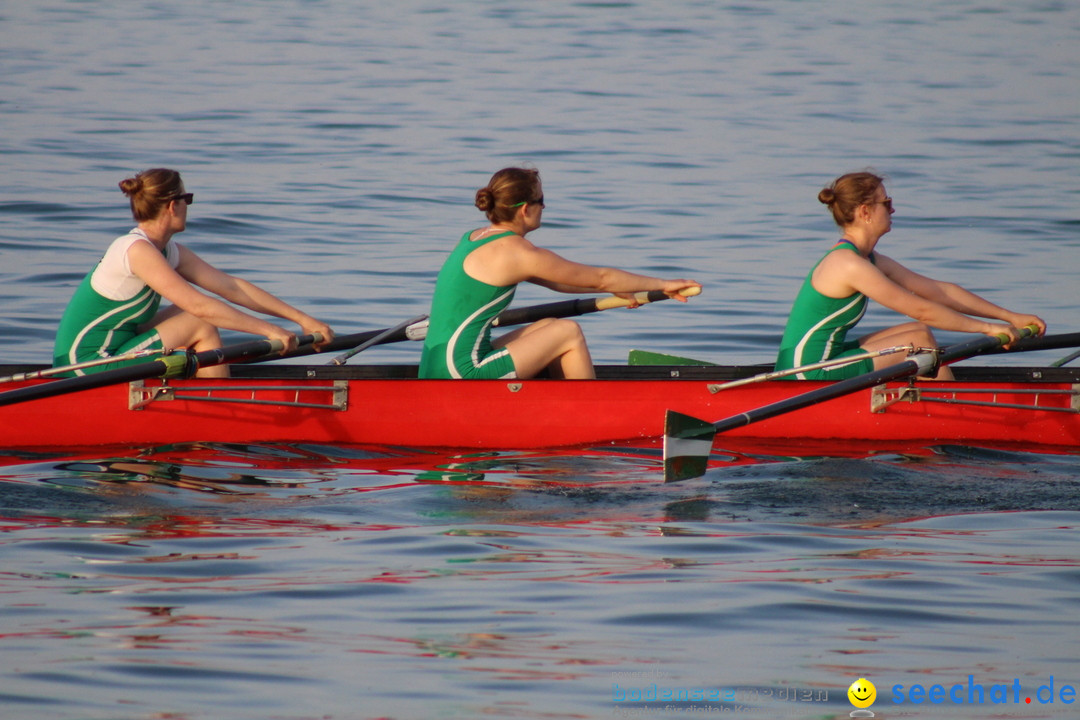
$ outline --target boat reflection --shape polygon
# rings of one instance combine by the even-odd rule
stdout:
[[[1058,457],[1067,475],[1076,464],[1075,455],[1032,455],[1017,449],[851,443],[821,443],[738,440],[714,451],[705,478],[664,485],[660,447],[653,445],[522,451],[438,451],[396,447],[269,444],[188,443],[142,448],[91,448],[62,451],[16,451],[0,457],[0,515],[25,519],[38,507],[44,515],[91,521],[106,517],[121,525],[136,517],[144,533],[196,535],[231,513],[231,522],[250,522],[262,532],[272,523],[313,522],[296,516],[300,510],[331,507],[344,526],[373,511],[372,501],[400,516],[402,525],[458,519],[502,525],[518,523],[633,522],[655,523],[661,533],[676,534],[697,523],[746,519],[776,519],[789,521],[870,523],[980,509],[995,492],[1047,504],[1024,479],[1029,459],[1052,470]],[[19,493],[38,493],[35,498],[17,498]],[[335,523],[313,521],[323,530]],[[348,500],[363,495],[363,504]]]

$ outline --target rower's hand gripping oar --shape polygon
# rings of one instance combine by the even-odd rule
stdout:
[[[664,455],[664,480],[669,482],[699,477],[705,473],[714,438],[717,433],[744,426],[902,378],[933,373],[939,365],[957,361],[994,350],[1010,342],[1010,337],[1005,334],[980,336],[935,352],[918,354],[903,362],[841,381],[712,423],[684,414],[668,410],[665,416]],[[1020,330],[1020,339],[1034,335],[1039,330],[1031,325]]]
[[[21,388],[0,393],[0,406],[56,396],[62,394],[151,378],[190,378],[201,368],[230,363],[263,356],[279,354],[286,346],[279,340],[261,339],[215,349],[196,352],[189,351],[164,356],[154,360],[76,377],[55,380],[48,383]],[[322,336],[318,333],[298,337],[298,346],[307,346],[322,341]]]
[[[510,309],[500,313],[493,324],[500,327],[530,323],[547,318],[562,318],[582,315],[610,309],[647,304],[669,299],[661,290],[635,293],[633,300],[614,296],[589,297]],[[401,342],[407,340],[424,340],[427,333],[427,321],[415,319],[391,328],[338,336],[330,343],[322,347],[320,352],[334,352],[352,349],[362,345],[366,348],[374,345]],[[317,352],[312,348],[305,347],[289,353],[284,357],[296,357],[309,355]],[[678,293],[686,298],[698,295],[702,290],[698,287],[689,287]],[[253,359],[247,362],[262,362],[275,359],[269,357]]]

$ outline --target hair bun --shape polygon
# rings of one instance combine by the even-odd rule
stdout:
[[[137,177],[124,179],[119,183],[119,187],[124,194],[131,197],[138,193],[142,189],[144,184],[141,176],[135,176]]]
[[[495,197],[493,192],[489,187],[485,187],[477,190],[475,198],[475,206],[484,213],[495,207]]]
[[[836,195],[834,189],[830,187],[826,187],[818,193],[818,199],[821,203],[831,207],[836,201]]]

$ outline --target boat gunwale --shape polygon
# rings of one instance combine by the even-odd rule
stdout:
[[[232,364],[232,379],[306,380],[417,380],[417,365],[386,364],[351,365],[268,364]],[[597,380],[674,381],[692,381],[723,382],[748,378],[772,371],[772,365],[759,364],[755,365],[713,365],[705,366],[683,365],[596,365]],[[1039,366],[952,366],[958,383],[1080,383],[1080,368]],[[48,365],[32,364],[0,364],[0,378],[47,369]],[[780,382],[816,384],[828,384],[824,381],[784,379]],[[468,382],[509,382],[504,379]],[[5,384],[0,384],[0,392],[4,392]]]

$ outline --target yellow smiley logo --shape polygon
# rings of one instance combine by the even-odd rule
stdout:
[[[857,708],[867,708],[871,706],[876,699],[876,688],[872,683],[864,678],[860,678],[851,684],[848,690],[848,697],[853,706]]]

